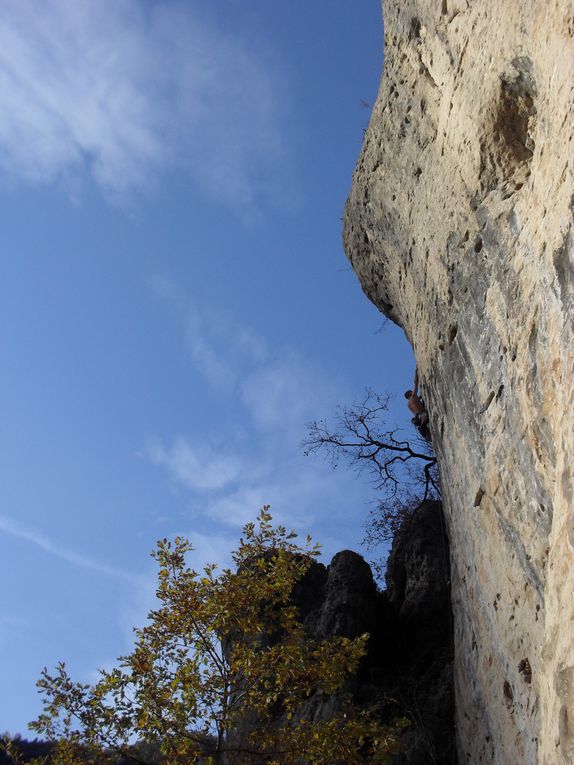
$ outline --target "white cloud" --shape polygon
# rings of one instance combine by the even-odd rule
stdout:
[[[178,309],[185,318],[186,341],[195,366],[209,384],[225,394],[237,394],[245,412],[259,430],[279,430],[282,434],[296,429],[300,432],[306,421],[316,416],[318,411],[334,406],[337,399],[336,385],[332,384],[317,366],[290,348],[276,348],[272,356],[266,341],[252,329],[239,323],[233,316],[195,300],[191,301],[187,309],[181,310],[182,298],[168,278],[157,276],[152,285],[154,291]]]
[[[236,376],[235,372],[231,366],[226,360],[224,354],[217,348],[208,323],[204,322],[201,312],[192,308],[189,312],[187,324],[187,339],[191,355],[196,367],[209,382],[216,387],[227,390],[232,390],[235,384]]]
[[[168,0],[145,4],[136,0],[26,0],[2,0],[0,16],[0,169],[13,181],[41,184],[59,182],[71,188],[87,171],[110,199],[120,201],[152,186],[161,172],[171,167],[189,171],[204,191],[244,212],[256,206],[259,197],[274,193],[266,178],[274,178],[283,153],[279,127],[280,105],[285,96],[277,70],[248,42],[221,31],[197,13],[193,3]]]
[[[167,275],[159,273],[148,278],[148,286],[152,293],[166,304],[183,326],[186,345],[195,367],[209,385],[226,394],[235,393],[238,382],[252,372],[261,368],[269,360],[269,351],[265,340],[254,330],[237,322],[236,318],[223,309],[209,305],[196,297],[189,299],[179,285]]]
[[[39,532],[25,527],[16,521],[4,515],[0,515],[0,531],[13,537],[23,540],[64,561],[76,567],[83,568],[108,577],[138,585],[140,581],[138,577],[126,571],[89,558],[84,555],[60,546]]]
[[[348,504],[356,503],[356,489],[353,481],[349,482],[349,474],[335,473],[325,465],[310,461],[300,456],[296,445],[282,454],[278,454],[276,443],[266,442],[265,447],[268,453],[268,467],[264,475],[252,479],[247,475],[241,483],[204,500],[204,514],[214,521],[230,527],[241,528],[248,522],[253,521],[263,505],[270,505],[274,522],[293,527],[301,532],[308,529],[320,520],[321,516],[327,511],[331,522],[349,512]]]
[[[268,363],[261,365],[244,379],[241,386],[241,391],[243,403],[258,426],[266,430],[279,429],[282,433],[297,430],[300,438],[307,421],[329,406],[336,400],[335,387],[309,362],[296,353],[285,348],[280,355]]]
[[[248,328],[240,325],[222,311],[218,311],[194,301],[188,308],[186,323],[186,338],[192,358],[197,368],[210,384],[228,393],[233,391],[240,376],[245,373],[245,369],[251,369],[262,364],[268,353],[264,341]]]
[[[359,505],[357,486],[348,474],[335,473],[320,461],[306,460],[299,445],[309,419],[325,416],[345,397],[336,381],[326,375],[316,364],[290,348],[274,347],[271,356],[270,345],[253,330],[238,323],[233,316],[194,301],[187,308],[180,292],[175,293],[165,277],[154,288],[176,308],[184,327],[192,361],[210,389],[210,397],[222,397],[222,420],[216,404],[208,431],[180,436],[163,443],[157,440],[146,451],[151,462],[166,469],[171,480],[185,487],[189,492],[188,513],[199,525],[207,520],[218,528],[238,529],[255,518],[263,504],[270,504],[274,521],[306,531],[328,517],[344,524],[348,518],[350,507]],[[229,401],[233,404],[231,419]]]
[[[206,491],[226,488],[235,482],[252,468],[247,460],[226,448],[205,444],[194,444],[189,438],[177,437],[170,446],[166,447],[159,441],[152,442],[147,449],[147,454],[152,463],[165,467],[174,479],[191,489]]]
[[[238,540],[237,536],[222,534],[207,534],[201,533],[195,530],[190,530],[182,535],[191,541],[193,549],[188,558],[189,565],[198,572],[202,572],[205,566],[209,564],[215,563],[219,569],[232,566],[231,552],[238,546]]]
[[[241,528],[247,523],[253,521],[263,505],[270,503],[274,493],[271,481],[259,483],[250,483],[248,477],[244,484],[231,491],[223,493],[206,504],[204,513],[212,519],[227,526]]]

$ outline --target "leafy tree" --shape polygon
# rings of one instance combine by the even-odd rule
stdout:
[[[129,762],[177,764],[186,763],[264,763],[279,765],[299,763],[384,763],[395,748],[401,725],[382,726],[371,712],[357,710],[343,692],[349,677],[355,672],[365,651],[367,634],[353,640],[338,636],[316,641],[305,632],[292,599],[293,588],[307,572],[319,550],[308,537],[305,546],[298,545],[295,533],[272,525],[267,506],[260,513],[257,524],[248,524],[233,557],[236,569],[218,572],[215,565],[208,565],[201,574],[188,567],[185,559],[192,546],[182,538],[160,541],[153,555],[159,566],[157,595],[160,605],[149,613],[147,626],[137,630],[134,651],[120,659],[118,668],[100,671],[100,678],[93,686],[71,681],[63,662],[52,675],[45,669],[37,685],[44,696],[44,711],[30,728],[58,743],[51,760],[56,765]],[[339,698],[338,710],[330,720],[312,721],[301,715],[301,705],[310,698],[335,695]],[[247,735],[236,735],[249,722]]]
[[[359,473],[366,473],[371,479],[379,497],[367,530],[367,541],[372,545],[392,540],[400,526],[428,499],[440,499],[440,492],[436,458],[430,442],[422,438],[416,431],[411,439],[401,438],[397,427],[390,427],[387,421],[389,398],[367,389],[363,397],[348,407],[339,407],[332,427],[324,420],[311,421],[308,425],[308,435],[302,444],[306,454],[322,452],[326,454],[335,469],[341,459],[345,460]]]

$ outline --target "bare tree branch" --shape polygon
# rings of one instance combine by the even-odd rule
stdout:
[[[308,434],[302,443],[305,455],[323,453],[335,469],[342,459],[358,473],[367,475],[378,495],[376,508],[372,511],[367,533],[367,541],[373,545],[391,539],[404,517],[415,512],[424,501],[440,498],[440,492],[436,458],[430,442],[424,439],[416,432],[412,439],[401,438],[397,427],[389,427],[387,420],[390,399],[367,388],[363,397],[349,407],[339,407],[332,426],[324,420],[311,421],[308,425]]]

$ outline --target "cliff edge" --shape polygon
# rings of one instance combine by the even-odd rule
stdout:
[[[574,271],[572,244],[574,85],[574,6],[567,0],[544,3],[533,0],[387,0],[384,4],[386,66],[345,211],[344,238],[347,253],[367,296],[405,331],[415,353],[439,462],[450,544],[455,643],[455,686],[459,761],[516,765],[574,763],[574,530],[571,451],[574,429],[573,361]]]

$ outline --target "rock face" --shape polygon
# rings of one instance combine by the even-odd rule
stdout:
[[[395,537],[387,565],[386,590],[382,595],[383,602],[387,605],[379,622],[379,628],[372,646],[372,664],[381,666],[381,679],[387,695],[400,700],[413,725],[405,734],[406,752],[398,761],[407,765],[453,765],[457,762],[454,731],[453,667],[453,620],[450,602],[449,550],[441,502],[425,502],[409,522],[404,524]]]
[[[344,218],[344,246],[366,294],[383,312],[403,328],[414,349],[439,462],[451,550],[452,591],[455,626],[455,677],[458,742],[460,762],[551,765],[574,762],[574,530],[571,449],[573,440],[574,272],[572,249],[574,82],[574,8],[569,0],[544,3],[533,0],[387,0],[384,5],[386,68],[356,171]]]
[[[388,563],[385,592],[378,591],[369,566],[360,555],[347,550],[336,554],[328,568],[316,562],[298,585],[294,598],[307,631],[315,638],[337,635],[354,638],[368,631],[371,636],[367,655],[359,673],[349,690],[359,703],[380,703],[389,722],[400,716],[406,716],[413,722],[403,736],[404,752],[396,758],[395,765],[453,765],[456,761],[454,734],[452,664],[452,618],[450,603],[448,544],[440,502],[426,502],[397,534]],[[322,720],[331,717],[337,698],[311,698],[298,713],[305,719]],[[241,739],[247,735],[248,728],[238,732]]]

